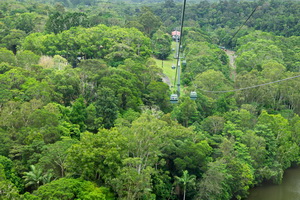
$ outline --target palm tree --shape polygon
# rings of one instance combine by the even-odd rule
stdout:
[[[186,194],[186,189],[188,184],[193,185],[194,185],[196,178],[196,176],[194,175],[189,175],[188,171],[186,170],[184,170],[183,173],[182,177],[179,177],[175,176],[176,179],[178,183],[182,184],[183,186],[183,200],[185,200]]]
[[[25,179],[26,185],[25,185],[26,187],[33,186],[35,190],[36,189],[41,185],[50,182],[51,178],[52,178],[52,174],[51,173],[47,173],[43,175],[41,169],[37,168],[33,165],[30,166],[31,170],[31,171],[23,173],[26,174],[22,177]]]

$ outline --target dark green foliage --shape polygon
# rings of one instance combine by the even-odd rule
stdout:
[[[96,117],[100,118],[102,119],[102,123],[105,128],[109,128],[113,127],[113,125],[116,118],[117,120],[118,110],[118,101],[114,94],[113,90],[104,87],[104,88],[99,89],[98,92],[99,95],[97,100],[95,103],[95,105],[97,113]]]
[[[153,54],[159,59],[165,60],[171,53],[171,39],[169,35],[160,30],[158,30],[152,37],[152,42]]]
[[[295,20],[299,14],[299,1],[283,1],[275,0],[273,1],[207,1],[203,1],[194,3],[187,6],[188,11],[185,17],[185,21],[195,20],[200,27],[208,29],[218,29],[220,30],[224,29],[228,31],[237,28],[244,23],[247,18],[253,11],[257,7],[256,11],[245,25],[257,30],[262,30],[268,32],[273,32],[277,34],[286,36],[299,35],[297,28],[299,28],[299,21]],[[154,12],[161,17],[166,27],[167,26],[173,26],[170,24],[172,17],[180,21],[180,12],[181,4],[175,4],[167,1],[160,4],[161,5],[154,6]],[[228,45],[230,43],[230,39],[236,30],[228,36],[225,36],[218,33],[221,37],[218,44]]]
[[[83,131],[87,128],[86,127],[84,123],[87,117],[86,105],[85,104],[84,99],[83,97],[79,97],[74,103],[72,106],[71,111],[69,115],[69,118],[72,123],[77,124],[80,126],[80,130]]]
[[[17,51],[17,47],[21,44],[21,41],[24,37],[25,39],[26,33],[24,31],[16,29],[12,29],[9,34],[2,38],[4,39],[1,40],[2,46],[3,46],[12,51],[15,55]]]
[[[143,7],[142,11],[140,14],[140,15],[137,20],[142,26],[142,30],[140,30],[150,37],[157,31],[161,24],[162,23],[160,18],[153,13],[152,11],[145,7]]]
[[[87,19],[87,15],[84,13],[77,12],[71,13],[65,13],[57,12],[50,15],[48,20],[47,21],[45,26],[45,30],[49,32],[53,32],[56,34],[61,32],[65,30],[69,30],[72,27],[82,26],[85,27],[88,25]]]
[[[5,156],[7,157],[9,153],[10,147],[11,149],[12,143],[14,141],[12,141],[7,132],[2,129],[0,129],[0,141],[2,145],[1,144],[0,151],[0,155]]]
[[[145,105],[152,106],[158,106],[162,111],[166,112],[170,110],[169,99],[168,90],[169,90],[168,86],[164,83],[160,82],[153,82],[155,81],[151,82],[150,83],[147,87],[147,93],[148,93],[146,97],[144,97],[148,99],[145,101]]]
[[[77,142],[78,141],[67,137],[66,137],[61,141],[57,141],[56,143],[52,144],[45,145],[41,154],[41,157],[39,161],[38,166],[41,166],[44,171],[46,172],[50,172],[53,177],[53,178],[57,178],[64,177],[66,173],[66,171],[65,173],[67,167],[66,162],[68,155],[68,150],[71,146]]]
[[[156,64],[156,58],[170,60],[171,32],[179,27],[182,2],[169,0],[156,3],[141,1],[149,6],[140,8],[140,4],[130,4],[118,1],[41,0],[33,2],[9,0],[1,0],[0,8],[0,199],[122,199],[127,200],[182,199],[223,200],[246,198],[250,187],[266,182],[281,183],[285,169],[299,163],[300,125],[300,79],[288,79],[279,84],[275,81],[299,75],[299,19],[299,1],[205,1],[188,3],[182,39],[182,85],[179,103],[175,105],[169,104],[170,87],[162,81],[162,76],[168,72]],[[233,35],[257,5],[258,9],[247,23],[231,41]],[[189,99],[189,91],[197,91],[197,100]],[[224,91],[247,88],[236,92],[213,93],[210,91]],[[253,88],[248,87],[269,82],[275,83]],[[234,47],[236,52],[217,46]]]

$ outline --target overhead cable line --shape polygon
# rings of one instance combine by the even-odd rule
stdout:
[[[300,75],[296,75],[298,76],[295,76],[279,80],[271,82],[261,84],[247,87],[243,88],[236,89],[232,90],[216,91],[211,91],[202,89],[198,88],[202,91],[210,93],[223,93],[234,92],[244,90],[255,88],[263,86],[272,84],[288,80],[300,77]]]
[[[248,21],[256,11],[258,9],[259,5],[256,6],[256,7],[245,21],[234,34],[231,38],[228,43],[229,45],[231,43],[233,39],[241,29]]]
[[[184,0],[183,6],[182,9],[181,22],[180,33],[179,44],[178,48],[178,52],[176,56],[177,56],[177,61],[175,73],[174,87],[175,87],[177,75],[179,69],[178,68],[178,67],[180,63],[180,49],[182,41],[183,35],[183,30],[184,18],[185,14],[186,0]],[[180,80],[178,80],[179,83],[177,84],[178,88],[180,85]]]

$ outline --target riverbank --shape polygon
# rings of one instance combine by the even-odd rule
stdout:
[[[247,200],[299,200],[300,198],[300,167],[295,167],[297,168],[291,168],[285,171],[283,179],[282,184],[278,185],[272,184],[267,184],[254,188],[250,190],[250,194]]]

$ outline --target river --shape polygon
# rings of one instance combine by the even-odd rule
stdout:
[[[292,168],[285,171],[283,179],[282,184],[278,185],[264,185],[250,190],[250,194],[247,200],[300,200],[300,167],[296,168]]]

